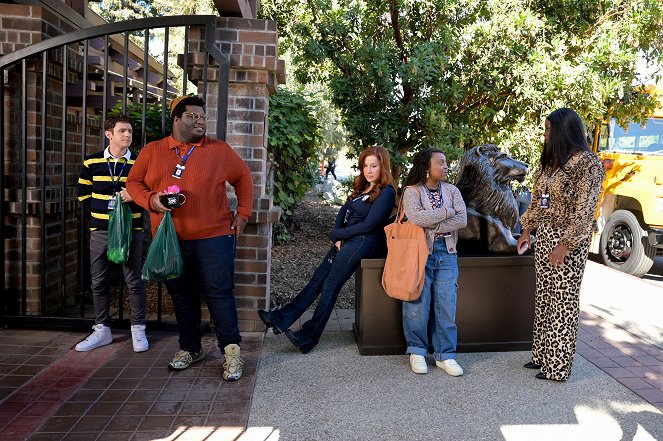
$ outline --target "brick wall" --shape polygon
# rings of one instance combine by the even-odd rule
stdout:
[[[2,4],[2,14],[0,17],[0,55],[6,55],[16,50],[32,44],[37,43],[45,39],[75,30],[75,28],[67,21],[49,11],[37,6],[24,5],[20,4]]]
[[[226,140],[245,161],[253,173],[254,185],[254,213],[243,235],[238,242],[235,271],[235,290],[241,331],[263,331],[264,327],[255,310],[269,306],[272,235],[272,227],[280,215],[280,208],[273,205],[271,182],[268,182],[269,161],[266,148],[268,139],[267,117],[269,110],[269,96],[276,91],[277,84],[284,81],[284,63],[276,57],[278,43],[275,22],[260,20],[222,17],[217,19],[216,42],[222,53],[230,58]],[[210,63],[208,75],[208,91],[206,102],[211,119],[208,125],[208,134],[214,136],[216,132],[214,108],[218,97],[217,65]],[[194,81],[202,77],[203,60],[189,53],[191,77]],[[190,32],[190,52],[200,52],[203,42],[202,30],[198,29]]]
[[[76,184],[83,156],[81,117],[73,105],[67,108],[66,143],[62,144],[62,52],[49,54],[46,121],[47,127],[43,150],[46,160],[42,166],[41,105],[42,61],[29,62],[27,74],[27,94],[26,201],[23,205],[23,147],[20,142],[22,117],[20,106],[22,86],[20,76],[10,68],[4,83],[7,114],[5,129],[5,181],[7,190],[4,199],[9,208],[5,219],[6,275],[6,294],[15,300],[12,310],[20,307],[23,212],[25,206],[27,245],[26,305],[28,314],[55,313],[61,305],[61,292],[65,292],[67,307],[76,307],[75,296],[82,240],[80,214],[76,198]],[[267,152],[269,96],[284,79],[284,63],[277,58],[278,49],[275,23],[261,20],[218,18],[216,34],[217,45],[230,60],[226,138],[252,170],[254,184],[254,213],[237,245],[235,288],[241,332],[263,330],[255,310],[269,305],[272,234],[272,224],[278,220],[281,210],[273,205],[272,184],[268,179],[269,162]],[[0,43],[3,53],[13,51],[71,29],[71,25],[38,7],[21,5],[4,5],[1,20]],[[204,73],[203,36],[199,29],[190,29],[189,78],[196,83],[207,73],[208,79],[206,102],[210,116],[208,134],[214,137],[217,131],[215,114],[218,94],[218,67],[212,62]],[[95,151],[102,145],[103,135],[98,122],[88,121],[87,152]],[[65,78],[72,84],[80,77],[82,66],[72,45],[69,55],[69,70]],[[42,187],[46,197],[44,226],[40,214]],[[46,261],[46,277],[41,281],[41,257]],[[62,154],[64,148],[66,160],[64,180]],[[42,244],[42,230],[47,240]],[[65,281],[64,290],[61,281],[63,273]],[[47,291],[41,291],[42,281]],[[208,318],[205,307],[202,314]],[[47,178],[42,180],[42,170]]]

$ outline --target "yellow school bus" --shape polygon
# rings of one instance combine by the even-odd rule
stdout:
[[[616,124],[614,119],[594,129],[593,150],[598,153],[606,168],[606,178],[597,211],[598,230],[594,235],[590,251],[600,255],[605,265],[639,277],[649,272],[654,262],[658,250],[663,250],[663,89],[649,89],[649,93],[659,94],[660,106],[643,125],[634,122],[625,129]]]

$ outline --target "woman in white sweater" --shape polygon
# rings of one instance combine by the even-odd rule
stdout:
[[[448,174],[448,168],[445,156],[442,151],[435,149],[425,149],[414,155],[412,167],[407,177],[403,198],[404,211],[408,219],[414,224],[424,228],[430,253],[425,268],[425,282],[420,297],[412,302],[403,301],[403,327],[412,371],[419,374],[428,373],[426,358],[428,354],[428,328],[431,305],[434,309],[434,320],[431,331],[432,343],[436,365],[452,376],[461,376],[463,371],[456,361],[457,330],[455,322],[458,269],[456,251],[459,230],[465,226],[467,221],[465,204],[458,189],[451,184],[444,182]]]

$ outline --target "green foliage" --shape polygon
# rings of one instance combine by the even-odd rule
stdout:
[[[103,0],[99,2],[90,2],[90,8],[109,22],[121,21],[158,16],[179,15],[212,14],[216,13],[216,9],[212,0],[207,0],[192,2],[176,2],[172,0]]]
[[[126,109],[126,113],[132,121],[133,135],[133,141],[130,147],[130,150],[137,153],[147,143],[163,138],[172,132],[172,126],[167,109],[165,115],[165,131],[163,130],[162,119],[162,102],[148,103],[146,107],[145,124],[145,143],[142,143],[141,137],[142,133],[142,103],[129,103]],[[109,113],[109,115],[118,115],[122,113],[122,103],[118,103]]]
[[[103,0],[88,3],[91,10],[110,23],[144,18],[180,15],[214,15],[218,13],[213,0],[205,0],[193,2],[177,2],[173,0]],[[184,27],[178,26],[169,28],[169,50],[167,55],[169,72],[172,76],[171,85],[182,91],[183,72],[178,63],[178,56],[184,52]],[[163,64],[164,60],[163,45],[166,37],[164,28],[157,28],[150,31],[149,51],[151,56]],[[143,30],[129,33],[131,41],[143,49],[145,43]],[[195,90],[197,86],[189,82],[186,90]]]
[[[536,165],[542,143],[544,117],[551,111],[562,106],[575,108],[590,126],[607,118],[643,120],[655,105],[654,99],[633,90],[644,81],[637,74],[637,61],[643,58],[654,67],[653,81],[661,81],[663,54],[663,4],[657,0],[474,0],[265,0],[264,16],[278,20],[282,45],[292,50],[297,79],[303,83],[329,84],[333,104],[338,107],[356,154],[365,146],[375,143],[385,145],[391,152],[396,176],[401,175],[413,151],[428,145],[436,145],[444,149],[451,160],[458,158],[463,151],[481,143],[496,143],[526,162]]]
[[[320,126],[313,113],[314,109],[312,104],[307,100],[303,94],[282,89],[277,94],[273,94],[270,99],[268,152],[270,156],[274,185],[273,193],[275,204],[281,206],[282,212],[280,224],[277,228],[277,240],[284,240],[289,238],[288,230],[291,225],[293,208],[302,198],[312,183],[311,172],[316,173],[317,150],[321,140]]]

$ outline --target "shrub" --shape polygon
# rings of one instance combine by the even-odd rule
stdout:
[[[311,164],[313,158],[317,163],[317,150],[321,140],[320,122],[315,118],[313,106],[303,94],[282,89],[270,97],[268,153],[271,161],[271,172],[274,182],[273,196],[275,204],[280,206],[282,210],[281,219],[276,229],[276,240],[287,240],[292,222],[293,208],[303,197],[314,181],[316,167]]]

